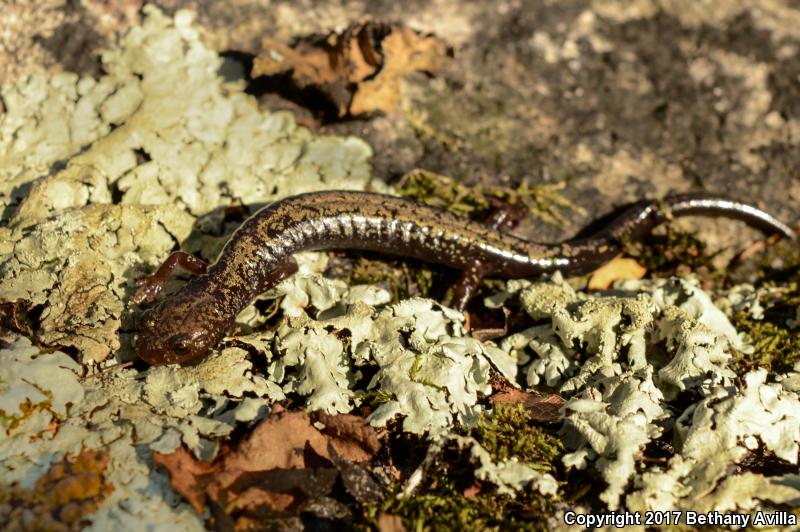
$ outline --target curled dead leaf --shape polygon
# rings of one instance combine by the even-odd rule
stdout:
[[[646,274],[646,269],[632,258],[617,257],[613,259],[593,272],[588,283],[589,290],[597,290],[609,288],[613,282],[618,280],[641,279]]]
[[[166,468],[170,475],[173,488],[187,499],[199,514],[209,505],[218,523],[245,523],[264,515],[289,520],[303,513],[315,513],[320,517],[340,519],[347,507],[340,501],[334,487],[340,478],[350,496],[362,502],[379,503],[385,496],[384,491],[365,466],[357,462],[370,459],[380,446],[377,436],[361,417],[350,415],[331,416],[315,413],[316,422],[325,425],[321,432],[310,415],[301,411],[288,411],[276,408],[270,417],[264,420],[233,449],[221,454],[214,462],[200,462],[187,450],[182,448],[171,454],[154,453],[153,460]]]
[[[403,25],[368,21],[353,24],[340,33],[332,33],[322,38],[310,37],[290,46],[267,36],[262,41],[261,51],[253,62],[252,77],[290,74],[292,82],[299,91],[310,88],[318,90],[335,109],[338,117],[361,115],[377,111],[391,112],[397,106],[402,78],[411,72],[420,71],[433,73],[440,69],[448,53],[448,46],[435,36],[422,35]]]
[[[171,485],[175,491],[183,495],[198,513],[202,513],[205,504],[206,492],[205,488],[211,474],[219,469],[210,462],[197,460],[187,449],[181,447],[172,453],[165,454],[154,451],[152,457],[154,463],[163,467],[169,472]]]

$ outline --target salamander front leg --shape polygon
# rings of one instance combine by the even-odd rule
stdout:
[[[472,297],[477,287],[481,280],[490,270],[489,265],[476,259],[465,266],[457,283],[455,284],[453,296],[449,304],[460,311],[465,310],[467,304]]]
[[[259,291],[263,293],[264,292],[275,286],[298,271],[298,265],[294,257],[289,256],[281,264],[271,271],[266,274],[260,281],[259,286]]]
[[[180,251],[176,251],[171,254],[158,269],[154,274],[135,281],[139,288],[131,300],[135,303],[138,304],[144,301],[152,302],[161,291],[177,267],[180,267],[196,275],[203,274],[206,272],[208,265],[205,261],[187,253]]]

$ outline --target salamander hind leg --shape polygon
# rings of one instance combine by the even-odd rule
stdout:
[[[465,265],[460,277],[454,287],[453,297],[448,303],[459,310],[463,311],[473,295],[482,278],[491,271],[491,266],[476,258]],[[521,203],[510,203],[493,198],[491,201],[492,213],[482,222],[494,230],[512,229],[530,213],[528,207]]]
[[[264,276],[259,282],[259,291],[263,293],[264,292],[275,286],[298,271],[298,265],[294,257],[289,256],[278,266]]]
[[[496,198],[490,198],[491,213],[483,223],[491,228],[499,230],[504,229],[512,229],[518,225],[520,221],[526,218],[529,214],[529,208],[523,203],[511,203],[500,200]]]
[[[180,251],[176,251],[171,254],[158,269],[154,274],[135,281],[139,288],[132,298],[133,303],[139,304],[144,301],[152,302],[161,291],[177,267],[180,267],[196,275],[204,274],[206,272],[208,265],[205,261],[187,253]]]

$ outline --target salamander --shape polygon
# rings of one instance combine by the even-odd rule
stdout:
[[[238,314],[260,294],[296,272],[297,266],[292,254],[304,250],[349,249],[370,250],[411,257],[461,270],[461,278],[456,290],[456,306],[463,309],[480,277],[533,277],[558,270],[565,274],[581,274],[589,272],[621,253],[623,239],[638,240],[669,218],[690,215],[711,215],[739,219],[768,233],[777,233],[794,240],[795,232],[775,217],[749,204],[716,195],[701,193],[672,195],[660,200],[644,200],[632,205],[593,235],[558,243],[540,243],[524,240],[502,230],[514,225],[515,220],[504,215],[495,216],[490,224],[479,223],[406,199],[370,192],[326,191],[295,195],[270,204],[249,217],[231,237],[214,263],[210,265],[184,252],[174,252],[155,274],[139,281],[140,288],[133,298],[134,302],[153,301],[176,266],[180,266],[196,274],[181,290],[145,312],[136,342],[137,355],[150,364],[191,363],[204,357],[226,334]]]

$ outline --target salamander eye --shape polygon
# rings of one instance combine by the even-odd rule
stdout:
[[[184,356],[189,354],[194,346],[193,345],[190,338],[186,335],[176,335],[170,339],[170,347],[174,353],[180,356]]]

